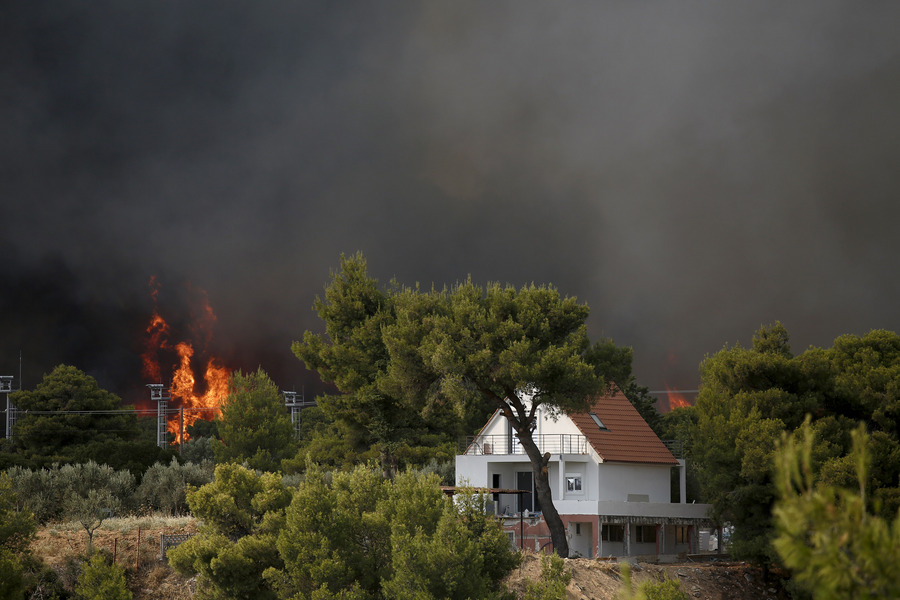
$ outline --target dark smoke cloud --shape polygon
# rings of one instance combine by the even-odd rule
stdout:
[[[794,349],[830,344],[838,334],[900,328],[897,278],[900,160],[900,39],[895,32],[900,6],[890,3],[809,2],[805,3],[397,3],[82,2],[47,0],[0,8],[0,184],[3,260],[0,371],[16,373],[21,349],[27,388],[60,361],[75,364],[121,395],[140,386],[140,335],[152,310],[147,283],[153,274],[172,295],[189,285],[206,290],[219,318],[215,342],[237,368],[263,367],[284,387],[320,388],[289,351],[290,342],[319,324],[310,307],[343,252],[363,251],[378,278],[443,285],[471,275],[479,282],[551,282],[592,306],[591,335],[634,347],[638,380],[652,388],[697,386],[699,360],[728,343],[745,343],[760,325],[782,320],[793,335]]]

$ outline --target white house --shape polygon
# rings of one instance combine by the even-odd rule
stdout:
[[[540,407],[534,438],[542,453],[551,453],[548,473],[555,506],[567,528],[571,555],[592,556],[664,556],[699,552],[700,531],[712,528],[713,524],[707,515],[710,505],[685,503],[685,460],[676,457],[651,429],[624,395],[617,389],[610,395],[597,399],[588,413],[559,414],[555,419]],[[505,418],[498,410],[479,433],[470,440],[463,455],[456,456],[456,484],[492,490],[495,508],[513,542],[518,546],[539,550],[549,544],[550,537],[534,492],[532,466]],[[672,494],[673,470],[677,470],[678,494]]]

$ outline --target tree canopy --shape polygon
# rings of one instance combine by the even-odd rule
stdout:
[[[263,578],[263,574],[268,568],[281,569],[283,564],[275,545],[278,532],[284,528],[284,513],[291,499],[291,491],[284,486],[280,475],[273,473],[259,474],[238,464],[223,464],[216,467],[214,481],[188,493],[187,501],[194,516],[203,521],[199,534],[168,552],[169,562],[182,575],[200,575],[197,597],[203,599],[232,598],[277,598],[275,592]]]
[[[850,459],[851,432],[861,420],[871,433],[873,464],[866,477],[883,515],[893,515],[900,506],[900,442],[898,426],[900,411],[900,338],[894,333],[877,329],[863,336],[844,335],[836,339],[831,349],[810,348],[797,356],[790,351],[788,330],[778,323],[757,331],[751,348],[727,347],[706,359],[701,366],[701,390],[694,411],[696,423],[691,436],[691,454],[705,499],[713,503],[716,519],[736,525],[731,547],[733,555],[766,563],[778,560],[771,543],[774,533],[771,513],[776,494],[773,476],[773,452],[783,433],[796,431],[811,414],[810,427],[816,440],[815,459],[826,482],[840,486],[852,485],[855,480]]]
[[[80,463],[92,460],[119,469],[126,468],[136,473],[141,472],[158,460],[168,460],[173,454],[157,447],[153,440],[143,438],[132,406],[123,406],[119,397],[101,388],[95,379],[72,366],[60,365],[55,368],[32,390],[22,390],[11,395],[11,402],[19,410],[10,449],[17,456],[6,456],[6,462],[38,469],[56,463]]]
[[[325,333],[304,332],[302,341],[292,344],[293,353],[310,368],[317,371],[323,380],[334,385],[338,393],[325,394],[317,398],[318,409],[307,409],[313,419],[322,415],[305,447],[317,462],[339,466],[347,466],[378,457],[385,475],[391,476],[404,466],[422,464],[432,458],[448,459],[453,456],[456,438],[479,427],[493,410],[485,405],[467,415],[449,406],[433,406],[428,411],[415,399],[403,395],[394,381],[392,359],[383,331],[397,320],[398,285],[394,284],[383,290],[368,274],[366,260],[360,253],[350,257],[341,256],[341,271],[333,273],[323,298],[317,298],[315,308],[325,327]]]
[[[280,471],[282,460],[295,456],[297,440],[290,416],[286,409],[279,388],[260,368],[257,372],[246,375],[239,371],[233,373],[229,381],[229,393],[221,408],[221,415],[217,422],[221,443],[213,445],[216,461],[245,463],[252,468],[267,471]]]
[[[630,370],[631,354],[606,340],[592,347],[586,333],[587,306],[549,286],[528,285],[521,288],[493,283],[483,288],[469,280],[441,290],[404,287],[395,282],[383,290],[367,273],[365,259],[359,254],[341,258],[341,269],[326,288],[325,300],[317,300],[316,307],[326,326],[325,335],[309,332],[292,349],[309,367],[317,369],[324,380],[335,384],[340,394],[319,400],[324,411],[342,419],[351,430],[360,432],[359,439],[379,445],[383,462],[395,460],[397,447],[405,440],[423,440],[429,432],[472,433],[498,408],[507,417],[531,462],[535,477],[535,489],[557,553],[568,554],[564,529],[553,505],[543,454],[532,438],[540,410],[552,412],[586,410],[593,396],[606,391],[613,375],[633,383]]]
[[[856,489],[837,487],[826,482],[816,468],[814,431],[807,422],[797,433],[785,436],[776,453],[776,477],[778,496],[774,511],[777,536],[773,543],[785,565],[792,570],[794,580],[816,600],[875,599],[900,597],[900,519],[897,513],[887,518],[872,514],[867,496],[867,473],[871,465],[870,450],[873,441],[862,424],[853,433],[853,449],[848,458],[856,479]]]

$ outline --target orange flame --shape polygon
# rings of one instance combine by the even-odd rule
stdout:
[[[210,420],[219,414],[219,407],[228,395],[228,386],[231,370],[223,365],[220,360],[213,356],[208,358],[203,373],[203,385],[198,386],[198,380],[194,372],[194,346],[191,341],[182,341],[172,346],[169,340],[171,329],[156,307],[146,330],[146,350],[142,356],[144,376],[154,382],[162,382],[161,355],[167,354],[174,359],[177,354],[177,362],[172,368],[170,396],[182,409],[183,418],[169,419],[167,426],[176,443],[181,443],[182,431],[199,419]],[[190,327],[193,338],[200,338],[202,352],[212,337],[212,327],[217,320],[205,293],[200,289],[201,307],[199,316],[192,312],[193,319]],[[151,294],[156,305],[158,289],[155,279],[151,279]],[[185,432],[185,440],[190,438]]]
[[[669,406],[669,410],[673,410],[677,408],[682,408],[691,406],[691,403],[686,399],[684,395],[666,385],[667,395]]]

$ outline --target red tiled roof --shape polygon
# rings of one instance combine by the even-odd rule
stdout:
[[[597,399],[589,412],[567,414],[604,461],[638,463],[665,464],[678,464],[675,458],[649,426],[622,392],[616,388],[611,394]],[[594,412],[607,429],[603,431],[589,414]]]

